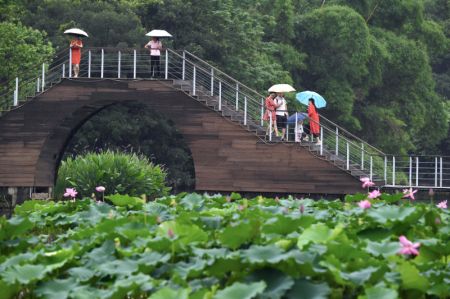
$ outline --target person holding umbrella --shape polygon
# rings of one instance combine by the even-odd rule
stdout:
[[[162,43],[161,42],[157,36],[153,36],[149,42],[145,45],[145,48],[150,49],[150,59],[151,63],[150,68],[150,72],[152,77],[159,77],[160,75],[160,59],[162,47]]]
[[[320,124],[319,115],[316,110],[318,109],[326,107],[327,103],[325,99],[319,94],[313,91],[308,91],[308,90],[296,94],[296,99],[301,103],[308,106],[308,116],[310,120],[309,125],[309,133],[316,137],[316,142],[319,146],[322,142],[320,139]]]
[[[276,105],[274,101],[276,94],[275,92],[270,92],[269,96],[265,99],[265,106],[266,110],[264,114],[263,119],[265,121],[269,121],[269,125],[268,125],[266,134],[267,133],[271,134],[272,130],[276,131],[275,132],[275,136],[278,136],[278,133],[276,119]],[[270,124],[271,121],[272,124]]]
[[[83,43],[80,37],[81,36],[74,36],[70,43],[70,47],[72,52],[72,65],[74,74],[74,78],[77,78],[79,74],[80,67],[81,53],[81,48],[83,48]]]
[[[321,144],[320,135],[319,115],[316,108],[315,104],[315,100],[312,98],[309,99],[308,112],[308,116],[310,120],[309,124],[310,134],[312,134],[316,139],[316,144],[319,145]]]
[[[83,43],[81,39],[81,35],[82,36],[88,37],[88,34],[84,31],[80,29],[76,28],[72,28],[65,31],[64,30],[64,34],[68,34],[73,37],[70,43],[71,59],[72,69],[73,67],[74,78],[77,78],[79,75],[81,56],[81,48],[83,48]]]
[[[287,122],[288,113],[287,108],[287,103],[284,97],[284,93],[283,92],[279,92],[278,91],[276,99],[275,97],[276,111],[276,120],[278,128],[279,129],[281,129],[281,140],[284,141],[285,136],[286,132]]]

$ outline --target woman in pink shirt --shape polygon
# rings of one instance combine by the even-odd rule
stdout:
[[[162,44],[161,41],[159,41],[158,37],[152,37],[152,38],[145,46],[145,48],[150,49],[151,67],[150,66],[151,76],[154,77],[159,77],[160,75],[160,57],[162,48]]]

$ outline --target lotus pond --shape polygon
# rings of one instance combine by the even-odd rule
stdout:
[[[28,201],[17,207],[12,219],[0,218],[0,298],[159,298],[163,299],[204,298],[360,298],[448,298],[450,294],[449,242],[450,238],[449,214],[447,208],[439,208],[434,204],[416,203],[401,199],[402,195],[381,195],[381,199],[372,199],[368,205],[357,204],[367,195],[347,196],[345,201],[334,201],[287,198],[283,199],[258,197],[251,199],[241,198],[237,193],[230,196],[188,194],[184,193],[147,202],[138,198],[116,195],[107,197],[107,203],[87,199],[74,201]]]

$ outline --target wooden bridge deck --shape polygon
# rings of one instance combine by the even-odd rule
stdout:
[[[177,128],[183,135],[192,153],[195,170],[196,190],[211,191],[304,193],[343,194],[361,191],[359,181],[346,172],[330,163],[315,156],[306,149],[295,144],[265,144],[256,136],[239,125],[173,86],[172,81],[84,79],[64,80],[19,108],[8,113],[0,118],[0,187],[29,187],[33,186],[50,187],[54,185],[57,168],[66,145],[78,128],[88,119],[105,107],[119,102],[134,101],[142,101],[174,122]]]

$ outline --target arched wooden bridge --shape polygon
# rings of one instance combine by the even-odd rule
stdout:
[[[208,191],[237,191],[299,193],[326,193],[339,194],[360,191],[359,181],[327,161],[314,156],[309,150],[296,144],[264,143],[253,133],[246,130],[238,124],[225,117],[178,88],[176,82],[151,80],[66,79],[18,109],[11,111],[0,119],[0,166],[0,185],[11,187],[41,186],[46,187],[53,187],[58,166],[66,145],[76,131],[84,122],[102,109],[115,103],[130,101],[142,101],[174,122],[177,128],[183,135],[191,151],[195,169],[196,189]]]
[[[104,108],[119,102],[140,101],[174,122],[189,146],[194,161],[196,190],[220,192],[227,191],[260,193],[345,194],[363,191],[358,178],[365,176],[370,178],[380,187],[448,188],[450,184],[450,162],[448,158],[434,156],[430,159],[421,157],[402,158],[386,155],[323,117],[321,123],[322,146],[305,143],[280,142],[266,136],[261,118],[263,110],[261,95],[190,53],[166,50],[163,59],[163,78],[149,78],[148,56],[134,51],[105,54],[104,49],[93,49],[84,53],[81,65],[81,78],[71,78],[67,60],[53,63],[48,71],[44,65],[37,81],[26,81],[21,85],[17,79],[15,92],[0,98],[0,109],[4,110],[0,118],[0,188],[50,188],[54,185],[58,167],[66,145],[77,130],[88,119]],[[425,163],[433,163],[433,172],[425,172],[429,167]]]

